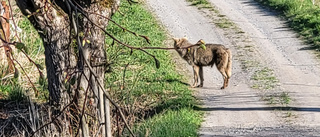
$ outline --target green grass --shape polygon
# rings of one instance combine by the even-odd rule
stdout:
[[[317,4],[319,4],[319,1],[317,0],[315,5],[313,5],[311,0],[255,0],[257,1],[283,13],[287,18],[289,22],[290,27],[291,27],[300,34],[300,36],[304,38],[306,43],[311,45],[311,48],[318,49],[319,51],[320,47],[320,8]]]
[[[16,102],[22,101],[26,99],[26,96],[25,96],[23,88],[15,81],[17,80],[10,80],[12,81],[7,81],[7,83],[0,85],[0,100],[5,100],[18,101]]]
[[[231,28],[235,26],[235,24],[228,19],[226,18],[221,17],[216,23],[215,21],[216,26],[223,29],[224,28]]]
[[[146,120],[146,122],[138,126],[137,130],[138,132],[138,136],[162,137],[197,137],[197,132],[193,129],[197,129],[199,124],[201,124],[201,120],[200,113],[195,111],[191,109],[182,109],[178,111],[174,111],[170,110],[160,115],[158,115],[151,119]]]
[[[187,1],[192,3],[192,5],[203,5],[208,4],[210,3],[206,0],[187,0]]]
[[[259,89],[274,89],[279,81],[274,75],[273,71],[270,69],[266,67],[264,68],[259,68],[259,70],[255,71],[252,77],[251,78],[253,81],[254,79],[254,83],[252,87],[252,88]]]
[[[202,8],[207,8],[211,9],[212,7],[210,3],[206,0],[187,0],[187,2],[191,2],[192,7],[193,6],[196,6],[201,9]]]
[[[288,105],[291,101],[291,99],[289,95],[287,94],[289,93],[284,92],[280,94],[281,102],[281,104]]]
[[[10,92],[11,90],[12,92],[13,87],[14,86],[10,85],[5,84],[7,85],[2,84],[1,86],[0,84],[0,99],[7,99]]]
[[[39,36],[37,31],[36,31],[32,25],[26,17],[23,17],[19,20],[18,25],[23,31],[19,34],[21,40],[29,49],[30,52],[31,50],[30,56],[34,57],[35,58],[36,56],[43,55],[44,51],[44,47],[43,46],[42,41]]]
[[[130,56],[130,49],[118,44],[112,45],[112,40],[106,37],[106,45],[108,61],[111,63],[112,72],[105,74],[106,88],[110,89],[110,93],[115,100],[124,108],[127,115],[133,119],[129,122],[136,122],[136,134],[146,134],[147,128],[153,136],[161,136],[160,130],[168,132],[167,136],[175,136],[179,134],[183,131],[183,135],[195,136],[200,123],[202,114],[191,109],[196,104],[196,100],[192,95],[192,91],[188,89],[188,85],[184,81],[184,76],[178,74],[175,67],[175,63],[171,59],[171,55],[168,51],[160,50],[148,50],[148,52],[156,56],[160,63],[160,68],[156,69],[154,59],[143,52],[134,50]],[[115,14],[112,19],[124,27],[137,33],[148,36],[151,42],[151,45],[148,44],[144,39],[123,31],[118,27],[110,22],[107,31],[122,41],[134,46],[159,46],[166,47],[164,41],[168,39],[165,31],[157,22],[148,11],[144,9],[143,5],[138,4],[130,5],[124,0],[121,5],[120,9],[124,16],[119,13]],[[29,49],[29,54],[32,59],[44,66],[44,58],[42,58],[44,50],[40,39],[37,33],[26,18],[22,18],[18,24],[22,31],[20,37],[22,41]],[[20,70],[20,75],[24,81],[13,84],[8,81],[0,81],[0,99],[20,100],[25,98],[23,95],[26,90],[32,90],[23,76],[24,74]],[[43,87],[37,83],[38,75],[30,63],[25,59],[21,61],[27,72],[32,72],[31,78],[41,92],[40,96],[47,95],[46,87]],[[179,127],[172,127],[177,122],[172,119],[175,117],[181,117]],[[171,127],[164,126],[165,124],[172,125]],[[18,51],[15,55],[20,55]],[[161,123],[154,121],[164,121]],[[17,79],[10,79],[14,81]],[[188,129],[187,131],[181,129]],[[127,68],[125,66],[129,64]]]
[[[268,102],[269,104],[274,105],[281,105],[285,106],[289,105],[289,104],[292,100],[288,93],[287,92],[284,92],[280,93],[276,93],[263,97],[263,100]]]
[[[17,9],[14,13],[14,17],[18,27],[22,30],[20,31],[13,31],[10,33],[17,33],[19,39],[16,37],[12,37],[10,41],[17,41],[21,40],[21,42],[25,44],[28,49],[28,56],[34,61],[44,67],[45,67],[44,56],[44,48],[41,40],[37,32],[27,18],[18,14],[20,11]],[[24,95],[26,90],[34,91],[31,85],[26,76],[18,64],[15,64],[19,71],[19,78],[15,78],[9,74],[9,76],[4,74],[4,69],[5,71],[6,66],[0,68],[0,76],[8,77],[4,80],[0,80],[0,99],[10,100],[17,101],[25,98]],[[36,87],[40,92],[41,100],[45,100],[44,95],[48,94],[48,91],[42,86],[38,83],[39,74],[36,68],[27,58],[23,53],[16,49],[13,53],[14,58],[23,66],[26,72]]]
[[[226,17],[225,15],[219,14],[221,13],[206,0],[186,0],[186,1],[191,3],[192,6],[195,6],[199,8],[200,9],[201,9],[205,8],[210,10],[211,11],[212,11],[217,14],[217,18],[218,17],[214,22],[217,27],[224,29],[236,29],[236,27],[234,23],[227,18]],[[238,33],[244,33],[242,32],[238,31],[240,32]]]
[[[29,48],[30,53],[28,53],[29,57],[38,64],[45,68],[45,64],[44,49],[42,41],[38,33],[26,17],[22,17],[18,24],[18,26],[23,30],[20,34],[21,41]],[[45,101],[46,100],[44,96],[48,96],[47,83],[46,79],[43,85],[42,86],[39,82],[39,75],[40,75],[37,70],[35,65],[28,61],[25,56],[25,58],[21,60],[24,63],[23,66],[26,66],[25,69],[34,84],[39,92],[39,93],[38,99]],[[22,83],[30,86],[30,82],[26,80],[26,77],[24,73],[23,79],[24,83]],[[46,74],[45,69],[42,71],[45,76]],[[33,90],[31,87],[29,90]]]
[[[190,129],[183,131],[185,135],[195,135],[199,126],[199,122],[189,122],[188,117],[195,117],[196,121],[200,121],[201,114],[192,110],[193,105],[197,102],[192,95],[192,91],[188,89],[188,85],[183,80],[184,77],[178,74],[169,52],[164,50],[146,50],[150,53],[156,56],[160,63],[160,68],[157,69],[153,58],[143,52],[134,50],[130,56],[131,50],[116,43],[112,46],[112,40],[107,37],[107,55],[108,59],[111,64],[112,72],[106,74],[106,87],[111,89],[111,94],[117,101],[120,105],[125,107],[127,112],[137,121],[144,121],[144,118],[148,118],[147,123],[142,122],[136,126],[136,131],[142,134],[146,134],[147,130],[154,136],[161,136],[165,134],[161,131],[166,131],[166,136],[174,136],[180,134],[182,129]],[[107,31],[122,41],[137,47],[149,46],[166,47],[164,41],[168,39],[165,31],[157,22],[155,18],[140,4],[135,4],[130,6],[127,2],[123,1],[120,10],[124,15],[117,13],[113,16],[113,20],[126,28],[139,34],[148,36],[151,42],[150,46],[144,39],[123,31],[118,27],[110,22]],[[179,127],[165,126],[163,125],[175,125],[176,121],[172,120],[173,116],[181,116],[181,123]],[[162,122],[155,122],[157,121],[164,121]]]

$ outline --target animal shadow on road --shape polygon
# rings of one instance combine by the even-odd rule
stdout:
[[[165,81],[169,83],[172,83],[177,82],[184,85],[188,86],[191,84],[182,81],[178,79],[161,79],[163,80],[159,79],[155,80],[149,80],[148,78],[147,82],[152,82],[150,83],[155,82],[161,82]]]

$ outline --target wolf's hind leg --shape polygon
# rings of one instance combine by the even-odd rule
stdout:
[[[228,79],[229,79],[227,75],[224,70],[220,70],[222,71],[219,70],[222,75],[223,77],[224,82],[222,87],[221,88],[221,89],[225,89],[228,85]]]
[[[225,83],[225,87],[228,87],[230,77],[227,77]]]
[[[218,60],[219,60],[221,61],[217,62],[216,63],[217,68],[222,75],[223,77],[224,82],[222,87],[220,88],[222,89],[226,88],[228,86],[228,82],[230,77],[228,75],[228,54],[226,51],[225,53],[220,55],[219,57],[218,55]]]
[[[229,74],[228,76],[228,70],[225,71],[227,72],[225,72],[227,77],[226,78],[225,83],[225,87],[228,87],[230,76]]]
[[[193,65],[194,77],[194,84],[191,86],[192,88],[197,87],[199,74],[200,68],[199,66]]]
[[[232,67],[232,54],[230,50],[231,49],[226,49],[228,57],[228,62],[226,67],[226,71],[227,77],[226,88],[228,86],[229,80],[232,74],[231,75]]]
[[[226,88],[228,85],[229,78],[226,72],[226,70],[224,66],[222,65],[224,64],[221,64],[217,65],[217,67],[218,71],[222,74],[224,82],[222,87],[220,88],[222,89]]]

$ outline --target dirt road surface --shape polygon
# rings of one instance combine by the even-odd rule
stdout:
[[[197,89],[196,95],[203,104],[198,110],[205,111],[205,116],[198,135],[205,137],[210,136],[304,136],[320,136],[320,70],[319,61],[313,53],[298,39],[296,34],[287,27],[286,22],[277,16],[277,13],[267,10],[252,0],[209,0],[215,9],[220,12],[209,11],[205,9],[199,9],[184,0],[147,0],[147,4],[150,9],[173,37],[187,37],[193,44],[200,39],[204,39],[208,43],[220,43],[225,45],[232,50],[234,56],[233,63],[233,74],[228,88],[224,90],[219,89],[222,85],[222,77],[216,69],[208,67],[204,69],[204,87]],[[255,81],[251,78],[262,68],[267,68],[273,72],[272,74],[278,80],[271,89],[263,88],[253,88]],[[277,94],[286,93],[289,104],[269,104],[272,99],[264,100],[269,95]],[[220,17],[226,18],[235,24],[238,29],[223,29],[217,26],[215,22]],[[190,66],[186,66],[189,74],[193,74]],[[248,62],[255,62],[248,65]]]

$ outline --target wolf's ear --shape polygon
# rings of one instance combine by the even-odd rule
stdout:
[[[186,37],[181,38],[184,40],[188,40],[188,38]]]
[[[184,37],[180,39],[181,43],[184,42],[188,41],[189,40],[185,37]]]
[[[180,40],[177,38],[172,38],[176,43]]]

